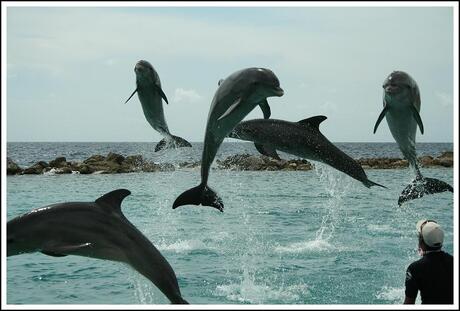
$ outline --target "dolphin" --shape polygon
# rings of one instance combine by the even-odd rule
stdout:
[[[181,295],[175,273],[169,263],[155,247],[124,215],[121,210],[122,200],[131,193],[128,189],[118,189],[104,195],[93,202],[69,202],[50,205],[30,211],[7,222],[7,256],[12,256],[24,253],[41,252],[50,256],[60,257],[70,255],[76,255],[126,263],[143,275],[156,285],[173,304],[187,304]]]
[[[325,163],[361,182],[367,187],[376,186],[385,187],[369,180],[366,174],[359,163],[338,148],[333,144],[319,131],[319,124],[328,118],[325,116],[319,115],[296,122],[292,122],[274,119],[257,119],[240,122],[229,135],[229,137],[254,142],[258,151],[266,155],[268,150],[272,154],[277,155],[276,150],[278,150],[304,158]]]
[[[279,81],[275,74],[269,69],[252,67],[240,70],[232,74],[225,79],[219,81],[217,89],[213,98],[207,120],[201,164],[201,183],[197,186],[186,191],[177,197],[173,205],[173,209],[183,205],[191,204],[209,206],[216,208],[223,212],[224,205],[221,198],[207,185],[210,167],[220,146],[224,139],[237,124],[252,110],[259,105],[266,116],[268,104],[266,97],[281,96],[285,93],[280,87]]]
[[[394,71],[383,81],[383,109],[376,122],[374,128],[374,134],[385,116],[391,133],[403,155],[408,161],[410,166],[415,172],[416,177],[402,192],[398,200],[398,206],[407,201],[421,197],[425,194],[430,194],[448,191],[453,192],[453,187],[443,181],[431,178],[426,178],[422,176],[417,162],[416,145],[415,141],[417,125],[423,135],[424,127],[419,113],[421,104],[420,93],[417,83],[410,75],[402,71]]]
[[[161,87],[160,79],[158,74],[150,63],[144,60],[141,60],[136,63],[134,70],[136,74],[136,89],[125,102],[125,105],[131,98],[137,92],[146,119],[150,125],[164,137],[155,147],[155,152],[159,151],[166,148],[191,147],[192,145],[184,139],[180,137],[172,135],[169,131],[164,115],[162,99],[168,104],[168,100]]]

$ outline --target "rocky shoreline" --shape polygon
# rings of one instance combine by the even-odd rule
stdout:
[[[106,174],[140,172],[156,172],[173,171],[179,169],[191,169],[200,167],[200,161],[192,162],[183,162],[176,165],[169,163],[156,163],[145,160],[141,155],[135,155],[125,156],[114,153],[110,153],[106,156],[100,155],[94,155],[80,162],[74,161],[69,161],[64,157],[59,157],[49,162],[40,161],[26,168],[22,168],[15,163],[12,159],[7,158],[7,175],[42,174]],[[277,160],[261,155],[256,155],[242,154],[238,155],[230,156],[223,160],[216,160],[218,169],[249,171],[305,171],[313,169],[313,164],[304,159]],[[408,167],[408,161],[400,158],[360,158],[355,160],[365,169],[396,169]],[[453,167],[453,152],[447,151],[438,157],[427,156],[419,157],[419,162],[422,167]]]

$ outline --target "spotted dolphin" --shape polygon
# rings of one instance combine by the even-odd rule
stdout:
[[[127,189],[118,189],[104,195],[93,202],[71,202],[54,204],[30,211],[7,222],[7,256],[12,256],[24,253],[41,252],[50,256],[60,257],[70,255],[76,255],[126,263],[143,275],[156,285],[173,304],[188,304],[182,297],[174,271],[168,262],[149,240],[124,216],[121,210],[121,204],[123,199],[131,193]]]
[[[252,110],[259,104],[266,115],[268,106],[267,97],[276,96],[281,96],[285,93],[280,87],[279,80],[271,70],[263,68],[247,68],[234,73],[225,79],[220,81],[211,104],[206,127],[201,164],[201,183],[197,186],[186,191],[177,197],[173,205],[173,209],[183,205],[191,204],[209,206],[216,208],[223,212],[224,205],[221,198],[207,185],[210,167],[220,146],[224,139],[237,124]]]
[[[320,132],[319,127],[320,123],[326,120],[326,116],[319,115],[296,122],[292,122],[274,119],[257,119],[240,122],[229,135],[228,137],[255,142],[258,151],[266,155],[267,149],[272,154],[277,155],[276,150],[278,150],[304,158],[325,163],[361,182],[367,187],[376,186],[383,186],[369,180],[361,165],[333,144]]]
[[[159,151],[166,148],[191,147],[191,143],[180,137],[172,135],[169,130],[165,118],[163,108],[162,99],[168,104],[167,98],[161,87],[160,79],[158,74],[150,63],[144,60],[140,60],[135,66],[134,70],[136,74],[136,88],[129,98],[124,102],[127,103],[137,91],[137,93],[146,119],[150,125],[164,137],[155,147],[155,151]]]
[[[383,109],[376,122],[374,128],[375,133],[381,121],[385,116],[391,133],[403,155],[408,161],[410,166],[415,172],[416,177],[402,192],[398,200],[398,204],[400,205],[407,201],[421,197],[425,194],[430,194],[448,191],[453,192],[452,186],[438,179],[422,177],[417,161],[416,146],[415,142],[417,125],[423,135],[424,127],[420,115],[421,100],[419,88],[415,80],[408,73],[401,71],[394,71],[383,81]]]

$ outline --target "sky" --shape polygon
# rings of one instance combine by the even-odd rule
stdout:
[[[329,118],[320,125],[321,132],[333,142],[394,142],[386,122],[382,122],[375,135],[372,128],[382,109],[382,81],[394,70],[405,70],[417,81],[421,94],[421,115],[425,130],[424,136],[417,132],[417,142],[453,142],[454,122],[454,99],[453,8],[447,7],[112,7],[8,7],[6,12],[6,64],[6,102],[2,100],[2,109],[6,109],[7,141],[158,141],[163,137],[146,122],[137,96],[123,104],[135,88],[134,65],[141,59],[149,61],[159,74],[169,105],[164,104],[165,116],[171,133],[193,142],[203,142],[208,112],[219,80],[245,67],[266,67],[276,74],[285,93],[283,97],[269,97],[273,119],[295,121],[322,114]],[[262,118],[262,111],[256,107],[245,119]]]

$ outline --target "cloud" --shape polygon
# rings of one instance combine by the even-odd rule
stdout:
[[[447,93],[441,92],[436,92],[435,94],[437,98],[438,98],[441,105],[441,106],[445,107],[449,107],[452,106],[452,95]]]
[[[200,101],[202,98],[202,96],[192,89],[188,89],[188,90],[181,88],[177,88],[174,93],[174,97],[173,101],[178,103],[181,102],[187,102],[194,103]]]
[[[336,104],[330,101],[325,101],[321,106],[321,110],[325,112],[334,112],[334,113],[338,111],[338,108]]]

